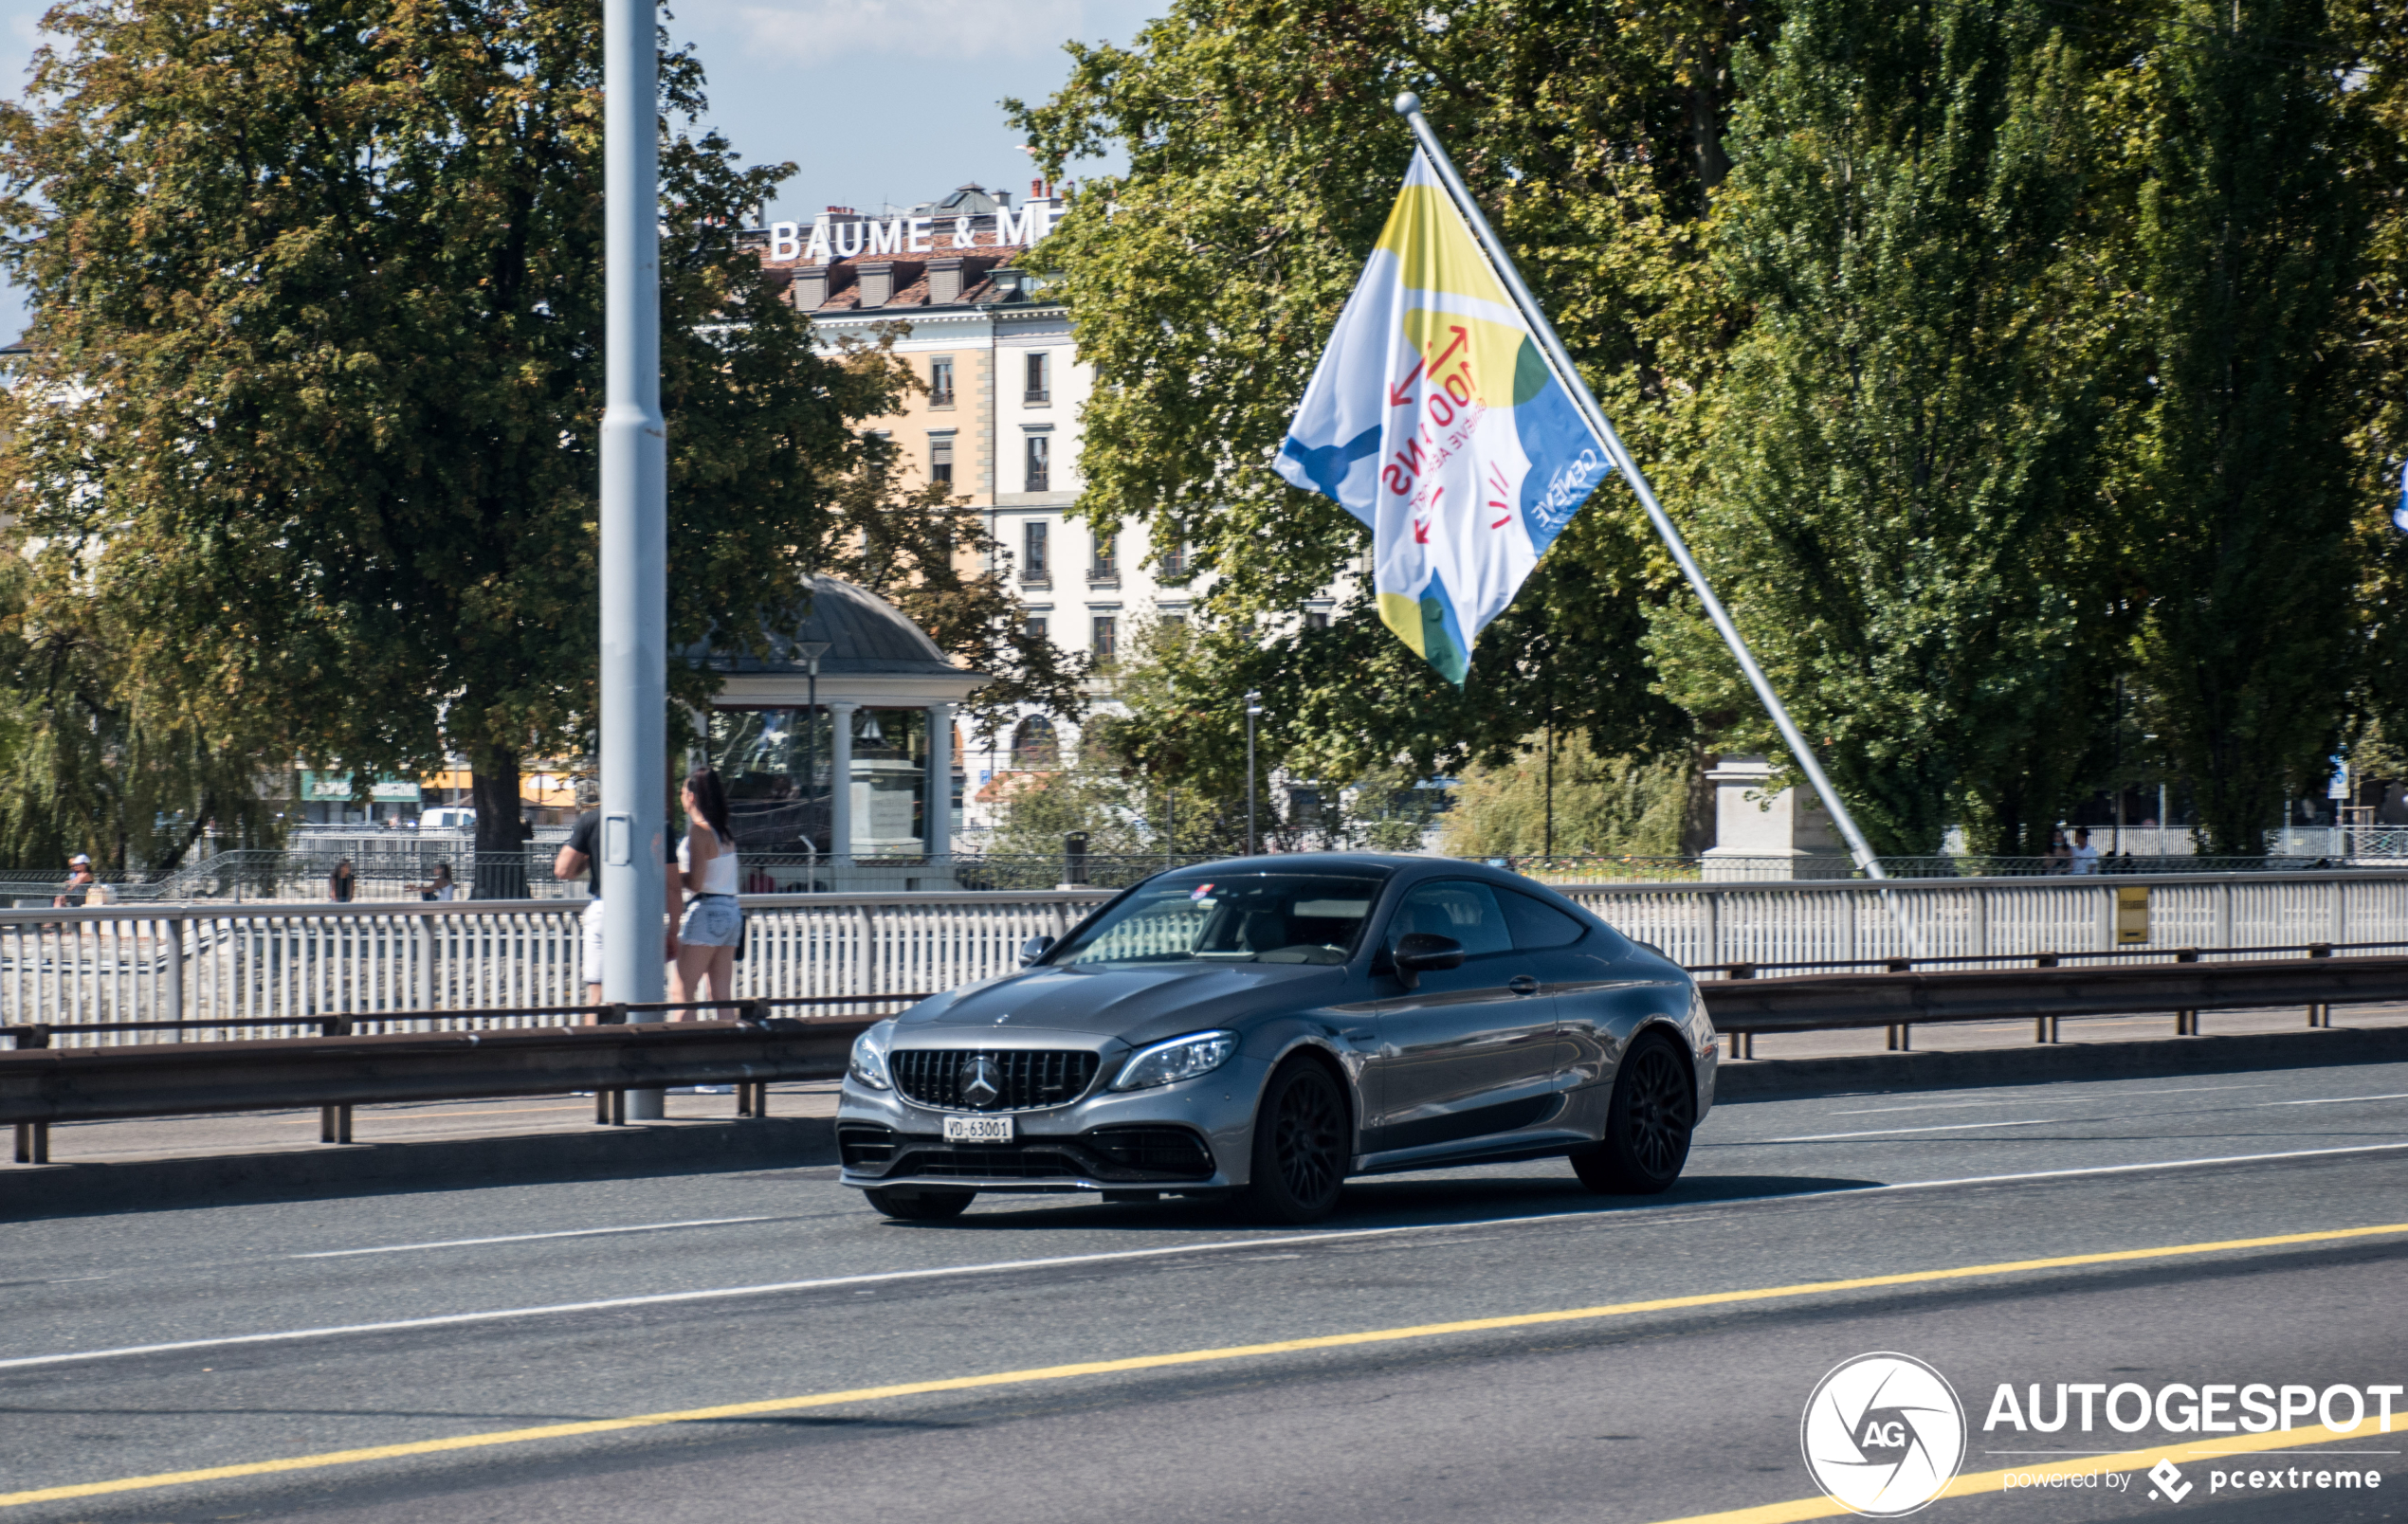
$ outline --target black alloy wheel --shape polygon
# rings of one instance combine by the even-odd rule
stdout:
[[[924,1190],[913,1192],[874,1188],[864,1191],[868,1205],[886,1217],[906,1221],[939,1221],[958,1217],[974,1200],[976,1192],[970,1190]]]
[[[1641,1035],[1625,1054],[1615,1078],[1604,1139],[1596,1147],[1571,1155],[1578,1178],[1594,1192],[1622,1194],[1655,1194],[1668,1189],[1678,1178],[1685,1164],[1695,1121],[1695,1095],[1688,1069],[1673,1041],[1659,1031]]]
[[[1299,1225],[1320,1220],[1335,1209],[1351,1157],[1348,1110],[1337,1082],[1322,1065],[1309,1060],[1294,1060],[1275,1073],[1266,1088],[1258,1110],[1252,1156],[1252,1181],[1246,1199],[1252,1213],[1281,1224]]]

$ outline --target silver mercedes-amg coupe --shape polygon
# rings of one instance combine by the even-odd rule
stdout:
[[[1348,1176],[1552,1156],[1567,1156],[1580,1180],[1597,1192],[1659,1193],[1678,1179],[1694,1128],[1711,1104],[1718,1043],[1693,981],[1680,967],[1538,883],[1497,868],[1431,858],[1302,854],[1242,859],[1163,873],[1120,894],[1059,940],[1031,938],[1019,971],[935,996],[863,1033],[854,1049],[836,1121],[845,1180],[891,1218],[949,1219],[982,1192],[1101,1191],[1106,1200],[1242,1196],[1253,1214],[1301,1224],[1330,1213]]]

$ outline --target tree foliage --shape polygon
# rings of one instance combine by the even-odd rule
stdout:
[[[2133,574],[2148,590],[2139,656],[2167,753],[2193,789],[2209,851],[2255,853],[2289,796],[2323,784],[2349,682],[2352,500],[2347,444],[2351,360],[2342,322],[2365,214],[2344,166],[2334,52],[2321,0],[2262,0],[2238,6],[2180,0],[2169,18],[2182,31],[2153,58],[2142,96],[2154,116],[2135,244],[2150,376],[2137,452]]]
[[[601,29],[593,7],[557,0],[347,0],[300,9],[261,0],[66,0],[46,20],[62,42],[38,53],[27,104],[0,110],[1,263],[32,295],[34,354],[9,403],[1,470],[41,573],[30,617],[42,627],[70,628],[94,603],[119,611],[117,681],[135,708],[173,726],[357,771],[434,765],[464,753],[476,772],[480,848],[516,848],[520,759],[587,750],[597,658],[595,435],[602,395]],[[690,129],[703,106],[702,71],[690,53],[663,52],[662,396],[669,426],[669,646],[798,619],[805,576],[839,563],[867,526],[907,519],[887,539],[924,535],[924,505],[884,488],[876,447],[849,425],[892,408],[908,372],[878,351],[822,357],[798,314],[731,238],[794,166],[744,167],[723,138]],[[946,630],[980,657],[1000,657],[980,620],[955,609]],[[921,598],[1002,612],[996,588],[950,586]],[[699,663],[671,672],[674,700],[703,701],[713,681]]]
[[[2100,409],[2089,366],[2101,316],[2073,253],[2089,156],[2080,63],[2040,4],[1973,0],[1875,6],[1807,0],[1794,6],[1731,133],[1735,169],[1718,203],[1716,265],[1755,317],[1714,402],[1714,447],[1696,535],[1741,624],[1881,852],[1927,853],[1976,797],[2004,850],[2042,850],[2058,798],[2026,799],[2020,785],[2035,737],[2078,754],[2101,696],[2105,578],[2088,525]],[[1666,631],[1680,669],[1715,676],[1694,701],[1731,703],[1707,631]]]
[[[1598,754],[1578,732],[1556,736],[1532,735],[1523,754],[1508,763],[1467,769],[1440,827],[1439,846],[1451,855],[1523,857],[1609,855],[1678,857],[1694,851],[1687,830],[1693,811],[1694,760],[1682,752],[1652,759]]]
[[[1055,171],[1109,144],[1129,155],[1127,172],[1087,180],[1041,254],[1058,275],[1102,383],[1085,414],[1081,512],[1096,522],[1144,522],[1157,548],[1186,547],[1201,572],[1197,639],[1177,662],[1182,698],[1175,711],[1143,710],[1147,766],[1190,765],[1225,780],[1237,695],[1253,687],[1268,695],[1268,754],[1309,778],[1337,781],[1410,757],[1419,769],[1511,754],[1536,710],[1552,710],[1617,747],[1670,745],[1687,723],[1658,693],[1640,641],[1663,574],[1628,494],[1610,486],[1575,524],[1512,611],[1483,635],[1472,681],[1459,694],[1396,644],[1360,594],[1365,531],[1332,501],[1294,490],[1268,470],[1269,458],[1392,201],[1410,138],[1389,105],[1398,89],[1416,89],[1491,216],[1527,255],[1531,276],[1610,407],[1619,405],[1643,455],[1676,427],[1718,345],[1724,315],[1702,298],[1695,227],[1723,169],[1733,54],[1759,24],[1760,7],[1681,2],[1649,11],[1565,3],[1299,7],[1262,0],[1179,0],[1129,48],[1074,46],[1071,81],[1049,103],[1017,109],[1041,160]],[[1328,630],[1295,630],[1295,610],[1336,580],[1351,593]]]
[[[1928,852],[1959,822],[1983,849],[2027,853],[2119,767],[2121,715],[2143,717],[2217,850],[2244,848],[2316,764],[2352,704],[2397,713],[2408,654],[2408,553],[2375,529],[2402,445],[2408,27],[2397,0],[2159,0],[2112,9],[2035,0],[1796,0],[1786,5],[1272,5],[1261,0],[1181,0],[1125,49],[1075,47],[1069,84],[1019,117],[1049,171],[1116,149],[1129,167],[1088,181],[1045,247],[1100,379],[1087,417],[1083,513],[1146,523],[1209,572],[1194,640],[1169,662],[1180,698],[1136,694],[1131,755],[1169,777],[1227,779],[1243,691],[1265,693],[1267,753],[1307,780],[1379,766],[1505,765],[1548,717],[1608,753],[1664,754],[1683,745],[1780,748],[1616,483],[1602,489],[1477,650],[1462,695],[1434,680],[1356,602],[1324,629],[1300,628],[1293,611],[1328,582],[1358,592],[1364,534],[1341,509],[1282,484],[1266,466],[1392,199],[1410,147],[1387,102],[1414,88],[1603,402],[1691,537],[1879,848]]]

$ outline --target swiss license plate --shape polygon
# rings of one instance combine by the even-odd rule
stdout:
[[[1009,1143],[1014,1140],[1013,1119],[1009,1116],[948,1116],[943,1118],[943,1135],[946,1142],[966,1143]]]

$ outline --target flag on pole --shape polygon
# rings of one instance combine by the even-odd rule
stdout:
[[[2402,463],[2399,501],[2393,511],[2392,517],[2395,526],[2403,533],[2408,533],[2408,460]]]
[[[1612,468],[1424,154],[1417,150],[1397,202],[1321,360],[1274,465],[1287,481],[1335,499],[1374,531],[1376,591],[1383,622],[1446,678],[1461,686],[1479,632],[1508,607],[1538,560]]]

